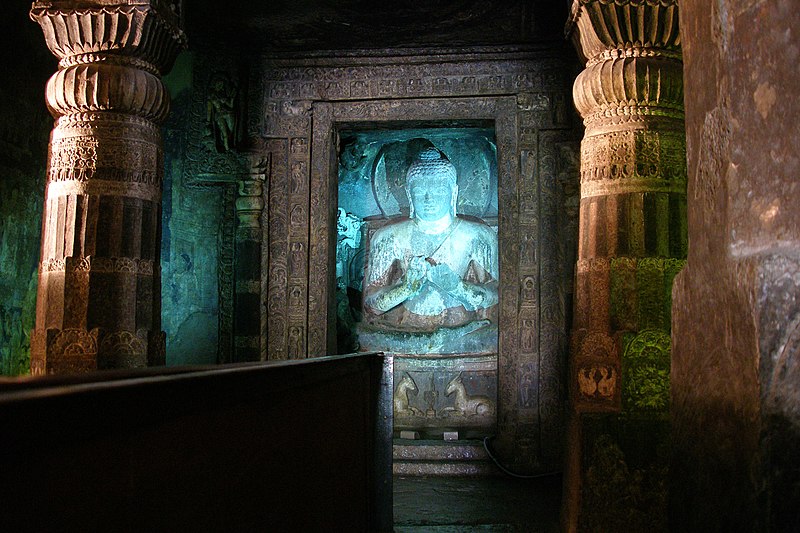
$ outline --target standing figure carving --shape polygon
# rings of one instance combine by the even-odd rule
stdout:
[[[218,152],[229,152],[235,148],[237,127],[237,104],[238,88],[228,75],[222,72],[217,72],[211,78],[208,89],[207,106],[207,120],[215,146]]]
[[[370,242],[364,286],[365,324],[360,336],[364,348],[400,353],[486,353],[495,351],[497,342],[496,315],[499,271],[498,266],[497,236],[494,230],[479,220],[456,216],[458,190],[456,168],[435,146],[423,150],[407,170],[406,191],[410,206],[410,216],[376,230]]]

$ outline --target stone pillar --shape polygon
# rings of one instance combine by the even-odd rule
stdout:
[[[261,359],[261,284],[262,230],[261,219],[265,203],[263,197],[263,185],[267,169],[267,162],[261,160],[252,167],[250,175],[238,182],[238,196],[235,202],[237,218],[235,268],[234,353],[233,362],[257,361]]]
[[[580,528],[615,530],[624,526],[613,521],[627,512],[626,508],[602,514],[603,496],[629,489],[613,486],[613,480],[633,475],[622,460],[619,471],[597,473],[602,464],[591,463],[598,442],[610,443],[602,453],[654,452],[668,433],[671,286],[684,263],[687,251],[686,222],[686,175],[682,69],[677,0],[574,0],[567,30],[586,65],[576,79],[573,90],[574,102],[584,121],[585,133],[581,146],[581,191],[574,316],[571,343],[570,382],[571,414],[565,482],[565,531]],[[648,519],[661,522],[666,509],[644,510]],[[646,444],[630,436],[653,436]],[[595,469],[595,475],[587,478],[588,467]],[[604,417],[595,413],[613,413]]]
[[[623,355],[636,359],[650,357],[642,352],[660,352],[646,364],[669,363],[670,293],[673,278],[680,269],[686,254],[686,175],[681,54],[676,1],[644,2],[640,1],[576,0],[573,5],[571,36],[587,64],[574,83],[574,100],[586,127],[581,147],[581,192],[579,242],[572,346],[573,362],[572,376],[574,405],[581,411],[617,411],[625,395],[626,407],[636,408],[636,402],[648,401],[627,390],[620,363]]]
[[[160,76],[169,70],[185,42],[177,10],[161,0],[34,1],[30,17],[42,27],[49,50],[59,59],[58,69],[46,86],[46,104],[56,120],[51,136],[47,174],[35,329],[32,333],[31,366],[32,374],[56,374],[88,371],[101,368],[125,368],[164,364],[164,335],[161,329],[160,273],[161,203],[163,156],[159,124],[168,114],[169,100]]]
[[[670,525],[671,531],[800,531],[800,468],[800,211],[797,204],[800,197],[800,101],[796,95],[800,77],[796,62],[800,44],[800,11],[792,0],[774,0],[761,2],[681,0],[681,23],[685,68],[690,253],[686,267],[674,282],[671,400]]]

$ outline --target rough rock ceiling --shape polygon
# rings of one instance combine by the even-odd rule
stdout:
[[[198,0],[185,6],[189,36],[212,35],[218,38],[245,38],[250,45],[265,49],[297,51],[440,46],[450,47],[519,44],[524,44],[560,36],[567,16],[565,0],[458,1],[428,0],[385,2],[354,0],[241,0],[234,3],[237,9],[220,9],[216,0]]]

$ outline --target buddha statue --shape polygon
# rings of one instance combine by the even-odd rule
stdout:
[[[431,147],[422,151],[409,168],[406,177],[406,187],[410,208],[410,216],[384,226],[375,232],[369,245],[364,286],[364,326],[359,336],[362,348],[400,353],[486,353],[495,351],[497,342],[496,309],[498,300],[497,283],[499,278],[497,234],[487,224],[455,215],[458,190],[456,168],[438,149]]]

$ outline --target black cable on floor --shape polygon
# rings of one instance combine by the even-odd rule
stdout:
[[[561,471],[553,471],[530,475],[526,475],[515,473],[511,471],[501,464],[489,448],[488,442],[490,438],[495,438],[492,436],[488,436],[483,438],[483,445],[489,457],[500,470],[509,476],[522,479],[530,479],[547,477],[561,474]]]

